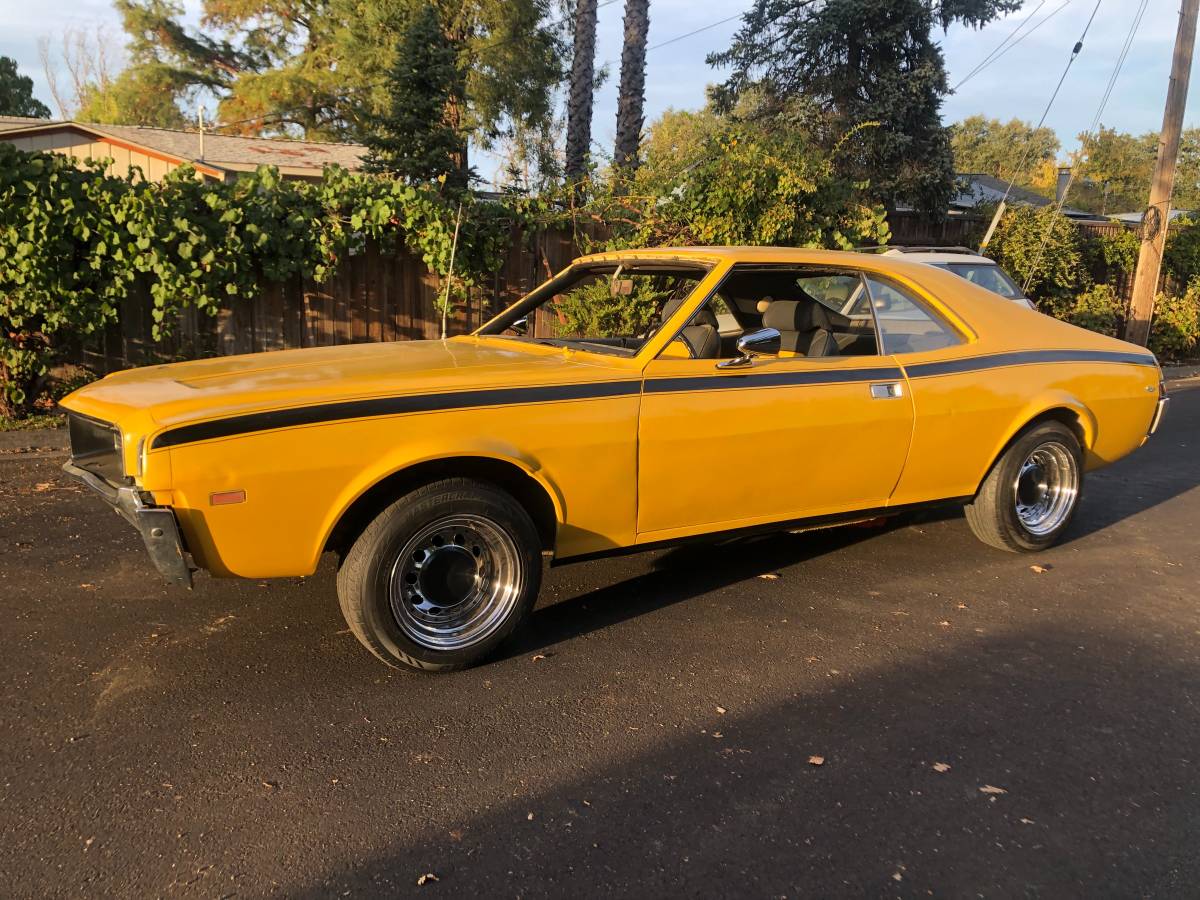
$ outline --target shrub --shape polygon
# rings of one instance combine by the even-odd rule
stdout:
[[[1052,208],[1013,207],[1005,212],[988,247],[988,254],[1010,272],[1044,310],[1061,317],[1070,309],[1077,294],[1092,284],[1084,263],[1081,238],[1075,224]]]
[[[1077,297],[1063,318],[1072,324],[1093,331],[1111,336],[1118,336],[1122,327],[1125,311],[1125,304],[1110,285],[1102,284],[1093,287]]]
[[[371,238],[386,248],[405,244],[439,275],[447,274],[458,205],[440,194],[440,185],[415,185],[327,168],[318,183],[286,181],[268,166],[227,183],[201,182],[189,167],[180,167],[160,183],[147,182],[136,170],[124,179],[105,174],[106,161],[78,161],[56,153],[26,153],[0,142],[0,415],[26,414],[36,398],[63,335],[82,339],[115,320],[121,302],[140,285],[147,286],[154,303],[155,337],[166,331],[181,308],[193,307],[213,315],[224,304],[257,294],[263,279],[280,282],[296,275],[327,281],[342,258]],[[508,204],[479,203],[466,196],[455,258],[454,281],[469,285],[499,265],[514,220],[523,219],[533,204],[515,199]]]
[[[1187,358],[1195,353],[1200,336],[1200,278],[1193,278],[1183,295],[1160,294],[1156,300],[1154,316],[1150,333],[1149,348],[1161,358],[1177,360]]]

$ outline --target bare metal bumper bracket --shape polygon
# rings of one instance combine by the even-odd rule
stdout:
[[[66,474],[81,482],[99,495],[123,517],[134,526],[142,537],[152,562],[168,582],[191,588],[192,574],[184,553],[182,540],[174,511],[167,507],[157,507],[146,503],[137,487],[114,485],[98,476],[69,462],[62,466]]]

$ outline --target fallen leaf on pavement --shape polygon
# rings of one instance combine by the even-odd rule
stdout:
[[[824,765],[826,759],[822,756],[817,755],[813,755],[809,757],[808,762],[810,765],[819,767]]]
[[[1035,824],[1034,820],[1027,818],[1022,817],[1019,821],[1023,824],[1030,825]]]
[[[779,573],[763,573],[758,576],[759,579],[766,580],[777,580],[781,577]]]
[[[38,492],[43,492],[52,489],[53,485],[52,483],[36,483],[34,490]]]
[[[935,762],[932,767],[936,772],[943,773],[948,771],[952,768],[950,765],[943,762]]]
[[[1031,571],[1037,574],[1043,574],[1049,571],[1051,567],[1038,565],[1034,565],[1030,566]]]
[[[726,708],[725,708],[721,706],[717,706],[715,711],[719,714],[724,714],[727,712]]]
[[[979,791],[984,794],[997,795],[1008,794],[1007,790],[1002,788],[990,785],[984,785],[979,788]]]
[[[543,660],[547,658],[545,654],[537,654],[532,657],[532,661],[537,662],[535,661]]]
[[[433,873],[425,873],[417,878],[416,883],[418,886],[422,886],[429,882],[436,882],[440,880],[437,875]]]

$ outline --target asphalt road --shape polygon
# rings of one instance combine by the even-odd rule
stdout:
[[[1176,385],[1169,418],[1152,442],[1124,463],[1090,477],[1068,541],[1039,557],[1003,554],[976,542],[958,515],[555,568],[527,631],[495,662],[459,675],[429,676],[388,671],[358,646],[339,618],[329,564],[311,579],[260,583],[199,580],[192,593],[159,585],[131,529],[60,475],[61,453],[0,452],[0,892],[8,896],[536,896],[779,895],[1196,896],[1200,871],[1200,383]]]

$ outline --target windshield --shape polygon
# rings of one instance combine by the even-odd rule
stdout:
[[[940,263],[934,265],[952,272],[968,281],[1007,299],[1023,299],[1020,289],[1004,270],[995,264],[979,263]]]
[[[707,267],[665,261],[660,263],[652,262],[606,263],[573,267],[535,291],[480,329],[477,333],[556,346],[573,346],[595,352],[632,357],[692,292],[707,273]]]

